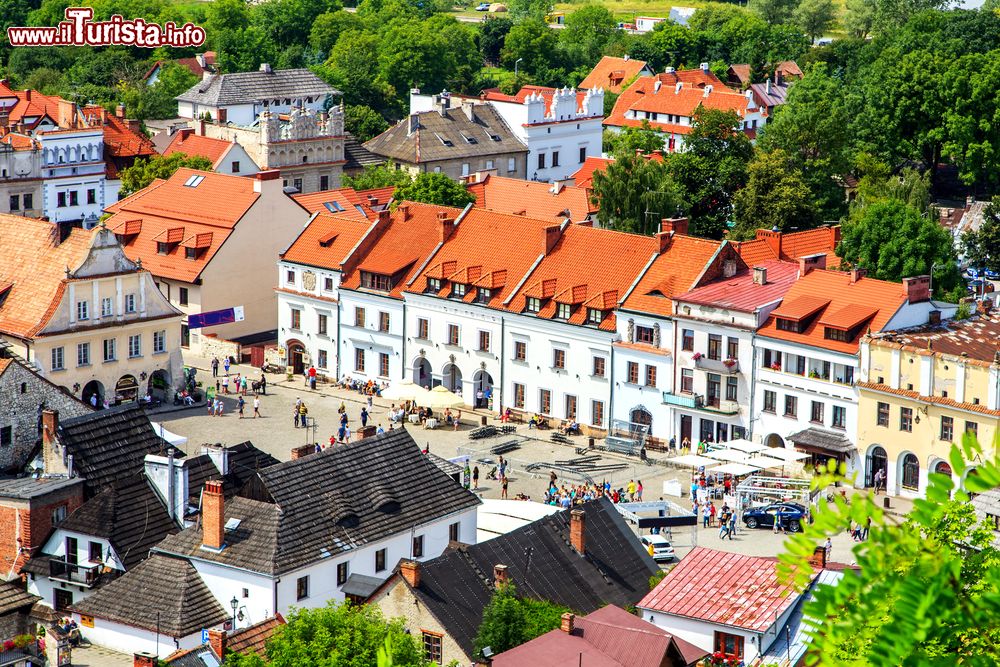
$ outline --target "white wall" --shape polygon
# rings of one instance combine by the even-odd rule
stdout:
[[[171,638],[161,633],[158,637],[155,631],[149,631],[95,617],[93,628],[82,627],[80,614],[72,613],[73,618],[80,627],[81,634],[93,644],[127,654],[147,652],[164,658],[177,650],[194,648],[201,645],[201,635],[200,631],[181,638]]]
[[[402,347],[404,306],[402,300],[380,295],[352,290],[341,290],[341,318],[339,335],[341,357],[340,374],[363,380],[391,381],[403,378]],[[365,351],[365,370],[361,372],[355,370],[355,352],[358,348]],[[379,331],[380,312],[389,313],[389,329],[388,333]],[[389,375],[380,375],[380,355],[389,354]],[[355,325],[357,307],[365,309],[365,319],[363,328]]]
[[[633,321],[633,326],[654,328],[658,324],[660,328],[660,345],[658,349],[650,345],[648,351],[629,347],[616,346],[614,350],[614,392],[613,403],[614,419],[630,421],[633,409],[645,409],[652,417],[650,436],[667,441],[674,435],[673,423],[670,406],[663,403],[663,392],[673,391],[673,320],[631,313],[618,312],[617,317],[617,330],[623,342],[628,342],[629,319]],[[638,364],[639,384],[628,383],[628,366],[630,362]],[[646,386],[646,370],[648,366],[656,367],[656,386]],[[610,361],[607,368],[610,374]]]
[[[341,272],[314,268],[287,262],[279,262],[277,284],[280,289],[293,290],[297,294],[277,291],[278,315],[278,344],[286,349],[289,340],[301,342],[305,347],[310,363],[316,364],[319,373],[338,378],[338,317],[340,305],[338,301]],[[291,313],[293,309],[301,310],[299,330],[292,329]],[[327,316],[326,334],[319,334],[319,315]],[[326,366],[320,363],[320,350],[326,351]],[[305,283],[315,277],[314,289],[306,289]],[[330,290],[326,289],[327,278],[333,281]],[[295,279],[288,281],[290,271]]]

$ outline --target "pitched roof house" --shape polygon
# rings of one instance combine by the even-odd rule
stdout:
[[[368,603],[377,605],[388,617],[404,617],[411,632],[422,632],[425,645],[430,641],[443,664],[455,659],[463,663],[474,661],[474,640],[485,609],[498,585],[509,582],[515,586],[518,595],[538,600],[548,600],[584,615],[609,604],[622,606],[635,604],[648,591],[648,579],[658,569],[622,518],[606,498],[582,504],[578,509],[559,512],[480,544],[459,547],[423,564],[405,560],[394,574],[368,598]]]
[[[475,206],[496,212],[518,215],[542,220],[549,219],[555,224],[567,219],[574,223],[593,222],[599,205],[592,203],[587,190],[557,182],[552,184],[501,177],[488,173],[477,172],[466,181],[466,188],[476,196]]]
[[[150,68],[143,77],[148,86],[152,86],[157,82],[164,65],[173,62],[187,69],[201,79],[208,73],[214,73],[216,69],[216,51],[206,51],[191,57],[180,58],[170,61],[157,60]]]
[[[606,91],[615,94],[620,94],[624,86],[628,84],[635,78],[643,76],[652,76],[653,72],[644,61],[627,57],[603,56],[590,72],[578,85],[578,89],[602,88]]]
[[[814,229],[788,233],[775,230],[757,229],[753,240],[733,242],[742,259],[751,267],[761,262],[776,260],[797,262],[802,258],[824,254],[826,268],[835,269],[840,266],[840,258],[834,253],[841,238],[841,225],[824,226]]]
[[[256,174],[259,170],[258,166],[244,148],[236,141],[209,137],[202,134],[197,134],[195,128],[182,128],[175,131],[169,143],[162,153],[165,157],[179,152],[186,155],[203,157],[211,162],[213,169],[217,172],[231,175],[250,176]]]
[[[179,650],[162,660],[169,667],[205,667],[214,661],[221,665],[230,654],[255,654],[264,657],[266,643],[286,622],[281,614],[277,614],[251,626],[234,631],[218,630],[209,630],[207,643],[192,649]]]

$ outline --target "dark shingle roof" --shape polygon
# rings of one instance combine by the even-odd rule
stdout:
[[[38,596],[27,593],[23,587],[13,582],[0,582],[0,616],[18,610],[23,610],[27,613],[34,604],[42,598]]]
[[[354,136],[349,133],[345,133],[344,146],[344,152],[346,161],[343,167],[346,170],[359,170],[369,166],[382,165],[386,159],[373,153],[363,146]]]
[[[257,71],[225,74],[215,74],[202,80],[180,95],[175,99],[210,106],[218,106],[260,103],[279,98],[299,99],[305,97],[341,94],[307,69],[287,69],[268,72]]]
[[[162,454],[169,446],[154,431],[144,410],[137,404],[130,404],[63,421],[59,427],[59,437],[74,461],[74,468],[85,480],[87,494],[92,494],[144,469],[144,459],[147,454]],[[174,456],[183,457],[183,452],[177,451]]]
[[[489,155],[527,152],[527,147],[519,141],[492,105],[475,105],[475,120],[470,120],[462,109],[449,109],[444,116],[437,111],[420,112],[404,119],[387,131],[365,143],[364,147],[376,154],[411,164]],[[409,131],[410,125],[415,120],[419,125],[413,132]]]
[[[274,504],[238,498],[226,502],[225,517],[241,519],[239,528],[226,534],[226,548],[219,553],[201,550],[202,532],[199,524],[165,540],[155,548],[164,552],[206,559],[271,575],[280,574],[430,522],[450,514],[479,505],[479,499],[429,462],[407,431],[400,429],[263,469],[257,474]]]
[[[187,636],[202,629],[224,622],[231,616],[217,601],[188,560],[153,555],[132,570],[70,608],[75,612],[152,631],[159,630],[160,634],[175,638]]]
[[[169,518],[165,506],[142,474],[115,486],[107,487],[70,514],[59,527],[66,530],[108,539],[127,571],[147,557],[151,548],[169,535],[179,532],[180,528]]]
[[[258,623],[228,634],[226,641],[226,654],[247,654],[254,653],[261,656],[265,656],[265,643],[272,637],[276,630],[286,623],[281,613]],[[216,654],[211,645],[202,645],[191,649],[178,651],[167,657],[164,661],[170,667],[206,667],[207,662],[201,657],[210,655],[221,662],[221,657]]]
[[[0,479],[0,497],[23,499],[29,499],[46,494],[81,483],[83,480],[76,478],[47,478],[22,477],[18,478]]]
[[[474,641],[484,610],[493,593],[493,567],[498,564],[506,565],[508,575],[520,596],[550,601],[567,607],[577,613],[588,614],[607,604],[622,606],[634,605],[649,591],[649,577],[659,570],[656,564],[642,548],[629,527],[607,499],[602,498],[579,506],[586,513],[585,536],[586,557],[581,557],[569,544],[569,510],[551,515],[491,540],[453,550],[420,565],[420,584],[415,593],[468,655],[472,654]]]
[[[227,498],[237,495],[247,482],[255,476],[258,471],[281,462],[273,456],[256,448],[251,442],[248,441],[228,447],[228,470],[225,476],[221,475],[210,455],[203,454],[187,459],[184,466],[188,468],[188,484],[190,504],[196,505],[206,481],[222,479],[224,483],[224,493]]]

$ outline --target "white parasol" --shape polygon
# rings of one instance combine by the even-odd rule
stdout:
[[[433,409],[458,408],[465,406],[463,398],[450,391],[441,384],[428,392],[426,397],[419,400],[420,404]]]
[[[381,398],[400,401],[411,400],[423,405],[430,393],[429,391],[409,380],[403,380],[393,383],[388,387],[381,391]]]

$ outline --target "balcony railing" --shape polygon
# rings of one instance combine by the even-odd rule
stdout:
[[[702,407],[702,396],[688,393],[683,393],[677,394],[669,392],[663,392],[663,403],[666,404],[695,409]]]
[[[696,368],[715,373],[727,375],[736,374],[740,372],[740,366],[738,360],[734,359],[719,360],[711,359],[705,356],[700,356],[695,359]]]
[[[50,567],[50,577],[51,579],[84,586],[91,587],[95,584],[100,574],[102,565],[84,565],[76,564],[63,560],[53,558],[49,561]]]

